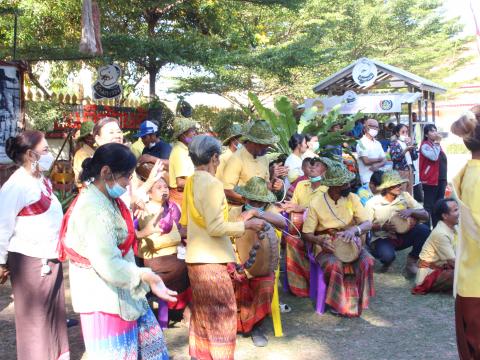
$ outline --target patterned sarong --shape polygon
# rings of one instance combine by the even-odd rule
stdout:
[[[271,313],[271,307],[274,289],[274,275],[272,274],[271,276],[257,277],[240,281],[234,281],[235,293],[238,311],[237,314],[237,330],[241,333],[249,333],[255,325],[259,323],[267,316]]]
[[[237,328],[237,311],[234,291],[231,279],[225,264],[187,264],[189,278],[192,291],[191,316],[189,338],[189,350],[190,356],[198,359],[229,360],[234,358]]]
[[[443,266],[436,266],[423,260],[419,260],[419,268],[430,268],[434,270],[425,277],[422,283],[414,287],[411,292],[415,295],[424,295],[430,292],[447,292],[452,291],[453,287],[454,279],[454,271],[453,267],[447,264]]]
[[[150,308],[147,313],[135,321],[127,321],[122,319],[117,315],[100,312],[86,313],[81,313],[81,322],[86,351],[89,360],[169,360],[166,346],[161,329]]]
[[[306,256],[306,248],[303,240],[291,236],[285,233],[286,245],[286,267],[289,289],[295,295],[299,297],[309,297],[310,268],[310,263]]]
[[[318,255],[316,260],[322,268],[327,286],[327,293],[325,302],[340,314],[349,317],[357,317],[361,315],[362,311],[369,307],[369,298],[375,295],[373,279],[373,270],[374,260],[363,248],[358,260],[352,263],[348,264],[343,263],[332,254],[323,252]]]

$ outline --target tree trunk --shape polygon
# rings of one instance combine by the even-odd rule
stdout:
[[[156,77],[158,70],[154,67],[150,68],[147,69],[147,70],[149,74],[149,95],[152,99],[156,96],[156,92],[155,85]]]

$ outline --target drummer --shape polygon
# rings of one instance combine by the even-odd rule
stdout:
[[[327,286],[327,290],[325,302],[333,313],[349,317],[359,317],[364,309],[368,308],[369,298],[375,294],[373,283],[373,267],[374,261],[359,241],[359,237],[369,231],[371,227],[369,215],[356,194],[351,193],[350,182],[356,177],[342,163],[333,161],[327,165],[327,170],[319,184],[329,187],[325,193],[320,193],[312,198],[303,228],[303,236],[306,241],[315,245],[316,260],[322,268]],[[334,255],[334,238],[352,244],[357,244],[358,259],[350,263],[344,263]]]
[[[424,243],[430,234],[430,230],[428,226],[420,222],[429,222],[429,214],[409,193],[402,191],[402,184],[408,181],[402,178],[397,171],[387,171],[382,176],[382,180],[381,185],[376,189],[381,192],[366,202],[366,208],[370,211],[373,221],[371,247],[372,253],[383,265],[380,271],[385,273],[396,258],[395,250],[401,250],[412,247],[412,249],[407,258],[405,269],[407,277],[414,277],[418,270],[417,262]],[[405,219],[410,219],[411,228],[406,233],[400,234],[397,227],[390,221],[395,215]]]
[[[220,163],[217,169],[216,173],[216,177],[220,179],[222,178],[224,169],[227,162],[233,154],[243,146],[241,142],[240,143],[240,139],[242,132],[242,128],[240,124],[233,123],[228,129],[226,136],[222,144],[226,149],[220,156]]]
[[[246,334],[250,333],[253,342],[255,346],[262,347],[268,345],[268,339],[265,333],[261,330],[260,326],[264,318],[268,316],[271,312],[271,306],[274,289],[274,272],[269,275],[260,277],[245,277],[238,281],[234,281],[234,285],[237,302],[237,332]],[[286,223],[284,218],[279,213],[279,208],[275,208],[276,197],[268,188],[265,179],[258,177],[253,177],[243,186],[239,186],[235,187],[235,192],[242,196],[245,200],[245,205],[230,212],[230,221],[246,221],[253,217],[264,220],[278,229],[282,230],[286,228]]]

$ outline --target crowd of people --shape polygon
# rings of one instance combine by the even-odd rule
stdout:
[[[446,183],[446,159],[435,126],[427,124],[419,151],[408,136],[408,128],[401,124],[395,126],[388,150],[393,166],[388,168],[386,152],[378,140],[379,124],[375,119],[364,120],[356,147],[358,174],[344,165],[342,144],[319,149],[318,136],[294,134],[288,142],[292,152],[288,156],[268,153],[279,140],[265,120],[233,125],[221,141],[214,136],[197,133],[197,125],[192,118],[175,118],[172,146],[158,137],[158,124],[147,119],[140,126],[135,144],[126,146],[118,120],[109,118],[83,123],[78,139],[80,143],[74,158],[75,178],[79,193],[64,215],[45,173],[54,161],[43,132],[25,131],[6,142],[6,154],[20,167],[0,189],[0,284],[10,279],[13,288],[18,359],[69,359],[62,261],[68,260],[73,311],[79,313],[85,348],[89,359],[168,359],[168,350],[157,318],[166,306],[170,319],[181,321],[189,328],[189,352],[192,359],[234,359],[237,332],[250,335],[255,346],[268,346],[268,339],[261,324],[271,312],[276,269],[284,269],[284,289],[299,297],[310,297],[312,266],[320,267],[326,290],[317,294],[333,315],[359,318],[375,295],[374,266],[378,259],[378,272],[389,272],[399,250],[410,249],[405,265],[405,276],[413,280],[411,294],[452,291],[456,296],[456,323],[458,348],[461,359],[480,359],[480,291],[474,279],[480,274],[478,236],[480,224],[480,105],[453,123],[452,132],[462,137],[473,157],[454,181],[455,198],[444,198]],[[425,195],[423,205],[412,196],[414,162],[417,158]],[[279,304],[284,312],[293,310],[286,304]],[[331,131],[342,131],[339,124]]]

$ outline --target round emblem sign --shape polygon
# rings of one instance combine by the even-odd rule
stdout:
[[[377,77],[378,73],[376,66],[373,62],[365,58],[361,58],[354,67],[352,73],[352,77],[356,84],[365,87],[372,85],[375,81]]]
[[[343,96],[343,101],[347,102],[345,103],[348,104],[352,104],[356,102],[357,98],[357,94],[352,90],[349,90],[345,92]]]
[[[393,107],[393,101],[391,100],[381,100],[380,103],[380,107],[383,111],[387,111],[392,109]]]

